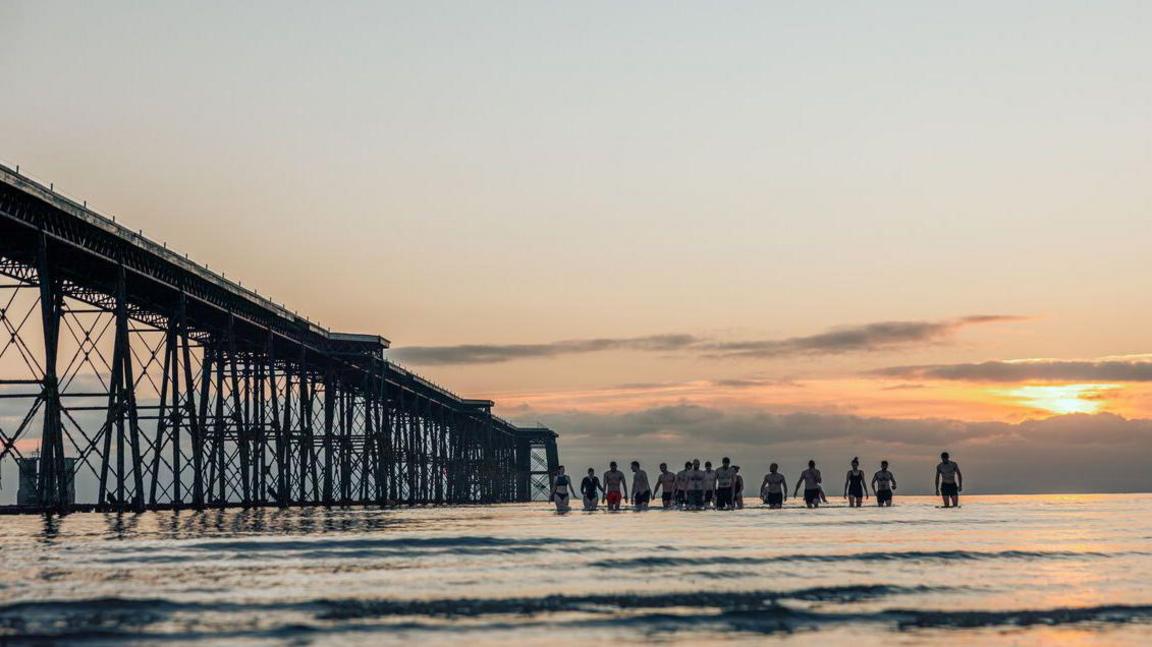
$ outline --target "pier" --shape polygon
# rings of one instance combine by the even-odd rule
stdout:
[[[7,491],[20,481],[20,503],[1,507],[0,512],[95,510],[138,511],[160,509],[252,506],[460,504],[524,501],[547,494],[550,475],[558,463],[557,434],[545,427],[521,428],[492,414],[493,401],[463,398],[386,359],[390,341],[379,335],[330,331],[178,253],[5,166],[0,166],[0,471]]]

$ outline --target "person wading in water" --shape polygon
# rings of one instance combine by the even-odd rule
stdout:
[[[584,511],[596,511],[603,488],[599,479],[596,475],[593,468],[589,467],[587,471],[587,476],[582,480],[581,487],[581,491],[583,498]]]
[[[571,480],[565,473],[565,469],[562,465],[557,468],[557,474],[553,481],[553,486],[550,498],[555,504],[558,513],[566,513],[570,508]]]
[[[881,469],[875,473],[872,482],[872,487],[875,494],[878,507],[891,507],[892,503],[893,493],[897,486],[894,476],[888,469],[889,464],[887,460],[882,460],[881,465]]]
[[[821,500],[821,487],[822,477],[820,471],[816,468],[816,464],[814,460],[809,460],[807,469],[802,472],[794,490],[794,496],[798,495],[801,484],[804,484],[804,499],[805,503],[808,508],[818,508]]]
[[[609,511],[620,511],[621,500],[627,503],[627,485],[624,473],[617,469],[617,463],[612,460],[609,471],[605,472],[603,481],[605,492],[605,500]]]
[[[941,457],[941,462],[937,465],[935,478],[936,494],[942,497],[944,508],[959,507],[958,499],[959,494],[962,490],[962,484],[963,478],[957,463],[951,461],[948,452],[942,452]]]
[[[657,491],[661,491],[663,508],[667,509],[672,507],[673,503],[673,497],[676,487],[676,474],[669,471],[666,463],[660,463],[660,472],[657,477],[657,482],[653,491],[653,497]]]
[[[777,509],[781,508],[786,498],[786,477],[778,472],[778,464],[773,462],[770,466],[770,472],[766,474],[762,483],[761,490],[762,496],[764,501],[770,508]]]
[[[863,499],[869,495],[865,483],[865,475],[863,471],[859,469],[859,461],[858,457],[854,457],[851,462],[851,468],[846,474],[846,478],[844,488],[844,496],[849,502],[849,507],[861,507]]]

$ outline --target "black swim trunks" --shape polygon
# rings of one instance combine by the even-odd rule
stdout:
[[[766,500],[767,504],[772,505],[782,505],[783,501],[783,493],[779,492],[774,493],[770,492],[766,496]]]
[[[662,492],[662,501],[664,506],[667,507],[671,505],[673,497],[672,493],[668,492]]]
[[[732,490],[729,488],[725,488],[716,490],[716,509],[728,509],[732,507]]]
[[[942,483],[940,486],[940,491],[942,496],[958,496],[959,492],[957,484],[953,483]]]
[[[876,498],[879,503],[889,502],[892,500],[893,494],[891,490],[876,490]]]
[[[639,507],[648,505],[650,501],[651,497],[651,492],[648,490],[643,491],[645,492],[636,493],[633,498],[633,502],[635,506]]]
[[[804,500],[806,504],[819,503],[820,501],[820,491],[817,487],[817,489],[804,489]]]

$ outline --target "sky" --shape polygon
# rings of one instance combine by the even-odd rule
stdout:
[[[0,3],[0,159],[335,330],[378,333],[394,341],[390,357],[465,396],[495,398],[498,415],[559,430],[562,460],[578,469],[637,458],[647,466],[731,454],[756,481],[773,460],[793,479],[809,457],[834,474],[858,454],[867,470],[887,457],[913,492],[930,488],[934,455],[947,448],[964,467],[973,491],[1152,491],[1152,296],[1147,250],[1152,236],[1152,5],[1146,2],[780,3],[342,2],[8,2]]]

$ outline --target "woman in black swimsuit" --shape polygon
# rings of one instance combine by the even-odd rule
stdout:
[[[844,496],[849,502],[849,507],[861,507],[863,499],[868,496],[864,472],[859,469],[859,462],[858,457],[854,457],[851,462],[851,469],[847,472],[844,490]]]

